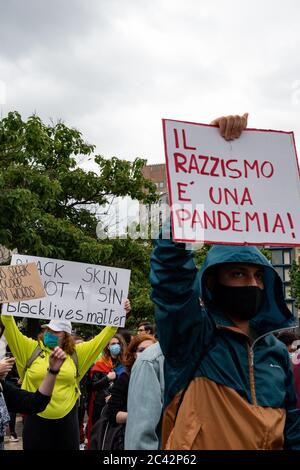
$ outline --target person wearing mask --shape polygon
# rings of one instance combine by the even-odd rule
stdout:
[[[297,408],[300,408],[300,356],[299,352],[297,348],[297,343],[299,343],[299,339],[295,333],[291,331],[282,331],[276,336],[287,348],[292,365],[294,377],[296,396],[297,394]]]
[[[285,344],[289,353],[290,358],[292,359],[294,355],[297,348],[295,344],[295,343],[297,340],[298,339],[295,333],[290,331],[281,331],[277,336],[278,339],[284,344]]]
[[[107,403],[107,416],[112,426],[117,425],[122,425],[121,432],[120,431],[111,444],[110,450],[124,450],[124,445],[125,427],[128,415],[127,408],[127,400],[130,374],[134,363],[140,354],[157,341],[150,335],[142,334],[134,337],[130,343],[127,350],[125,364],[126,370],[120,374],[111,391],[111,395]]]
[[[163,448],[170,450],[259,450],[300,449],[300,411],[297,407],[292,368],[287,349],[272,333],[295,326],[293,315],[288,309],[284,301],[282,281],[270,263],[255,246],[238,246],[216,245],[210,249],[200,271],[196,267],[191,250],[186,249],[185,244],[159,238],[156,242],[151,258],[151,270],[152,298],[155,304],[158,336],[165,359],[165,395],[163,419]],[[221,134],[228,140],[238,137],[246,126],[247,114],[243,116],[233,116],[218,118],[213,124],[220,127]]]
[[[125,370],[123,365],[125,358],[126,350],[127,346],[123,338],[120,334],[116,333],[105,348],[101,356],[91,368],[89,381],[92,392],[89,401],[88,439],[88,448],[90,445],[90,435],[92,427],[100,417],[102,409],[105,405],[108,397],[110,396],[112,387],[117,377]]]
[[[126,369],[118,378],[112,387],[111,394],[106,404],[103,408],[100,419],[94,424],[91,434],[91,444],[90,448],[93,450],[124,450],[124,442],[125,426],[127,418],[127,399],[129,380],[131,370],[134,363],[140,354],[157,341],[150,335],[135,335],[129,345],[127,350],[125,362]]]
[[[158,342],[156,342],[139,355],[132,368],[130,376],[127,404],[127,409],[128,413],[125,434],[125,450],[157,450],[160,448],[161,436],[161,420],[164,396],[164,357]]]
[[[48,366],[49,357],[53,349],[58,346],[66,353],[67,357],[63,364],[61,372],[58,377],[51,401],[44,411],[38,414],[28,416],[25,421],[23,433],[23,445],[25,450],[49,450],[53,449],[70,450],[79,450],[79,428],[77,408],[76,404],[80,395],[79,383],[116,331],[115,327],[107,326],[99,334],[89,341],[76,344],[72,336],[72,326],[70,321],[53,319],[47,324],[42,326],[43,331],[36,340],[27,337],[20,332],[13,317],[2,315],[1,319],[5,329],[5,337],[12,352],[16,359],[17,370],[22,380],[22,389],[29,391],[35,391],[39,386]],[[124,303],[126,314],[130,309],[130,304],[128,300]]]
[[[10,420],[9,412],[29,414],[42,412],[50,402],[54,386],[62,364],[66,358],[66,354],[57,346],[49,356],[49,366],[42,382],[36,392],[29,392],[22,390],[12,383],[4,380],[12,369],[15,363],[15,357],[7,357],[0,360],[0,450],[4,450],[4,439],[6,427]]]

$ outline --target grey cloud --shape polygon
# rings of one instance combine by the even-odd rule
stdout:
[[[87,33],[93,24],[94,20],[93,10],[97,5],[97,0],[53,0],[49,1],[43,0],[0,0],[0,44],[2,45],[0,55],[14,59],[23,56],[28,56],[37,48],[47,49],[64,47],[71,42],[74,37]],[[101,16],[97,17],[101,28]]]
[[[232,112],[232,106],[238,107],[240,98],[242,110],[250,101],[252,106],[251,124],[255,125],[255,110],[265,116],[286,122],[288,111],[291,107],[289,93],[293,82],[300,78],[296,55],[299,49],[298,26],[299,0],[286,0],[284,7],[279,0],[254,1],[246,4],[237,0],[215,0],[211,2],[163,0],[5,0],[0,0],[0,79],[7,82],[8,104],[4,111],[18,108],[25,116],[35,111],[45,120],[63,118],[67,124],[77,126],[92,143],[97,143],[99,153],[123,155],[152,154],[152,162],[162,150],[160,117],[194,120],[213,119],[215,112]],[[293,127],[293,118],[297,110],[295,104],[288,129]]]

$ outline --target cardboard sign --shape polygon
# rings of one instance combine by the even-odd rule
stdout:
[[[25,263],[27,264],[20,265],[0,266],[0,303],[4,303],[41,298],[47,296],[44,289],[35,263]]]
[[[128,296],[130,270],[60,260],[23,255],[13,255],[12,262],[17,264],[34,261],[41,276],[47,297],[39,301],[33,300],[5,305],[2,312],[6,315],[10,315],[43,319],[45,320],[56,319],[69,320],[73,322],[102,325],[124,326],[126,317],[124,306],[124,301]]]
[[[296,246],[300,245],[300,195],[299,170],[293,133],[287,132],[248,129],[243,132],[240,138],[233,141],[227,141],[221,137],[216,127],[201,124],[169,120],[163,120],[163,124],[170,203],[171,207],[173,236],[176,241],[235,244],[289,245]]]

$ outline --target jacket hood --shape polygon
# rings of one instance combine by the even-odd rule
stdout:
[[[264,302],[258,314],[250,321],[250,325],[261,334],[286,328],[292,328],[296,326],[294,316],[287,307],[284,299],[282,282],[279,276],[271,264],[267,259],[255,246],[233,245],[216,245],[211,248],[206,257],[202,267],[199,273],[200,281],[200,297],[207,303],[211,297],[210,293],[205,284],[205,276],[207,269],[220,264],[229,263],[248,263],[260,265],[264,267],[264,276],[265,298]],[[213,317],[217,323],[226,325],[231,323],[221,312],[215,311]]]

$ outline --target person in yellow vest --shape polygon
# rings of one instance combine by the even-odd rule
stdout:
[[[99,334],[89,341],[76,344],[72,337],[72,327],[71,322],[63,320],[52,320],[47,325],[43,325],[43,331],[36,340],[27,337],[20,332],[13,317],[2,315],[1,319],[5,329],[5,337],[16,360],[17,369],[22,381],[22,389],[33,392],[37,390],[43,379],[47,370],[55,375],[56,371],[48,370],[49,356],[55,347],[59,346],[66,354],[66,358],[58,374],[50,403],[43,412],[26,417],[23,432],[23,450],[79,450],[79,429],[77,408],[76,404],[80,394],[79,383],[88,370],[116,332],[117,328],[110,326],[105,327]],[[124,305],[127,314],[130,310],[130,303],[127,299]]]
[[[4,450],[4,439],[6,427],[10,420],[10,412],[17,413],[30,414],[40,412],[44,410],[50,401],[52,393],[59,370],[67,355],[59,347],[55,347],[49,357],[49,365],[48,370],[40,386],[34,393],[19,389],[16,385],[6,379],[8,374],[12,369],[16,359],[12,357],[6,357],[0,360],[0,450]],[[54,374],[49,371],[55,371]],[[0,338],[1,336],[1,328],[0,330]]]

